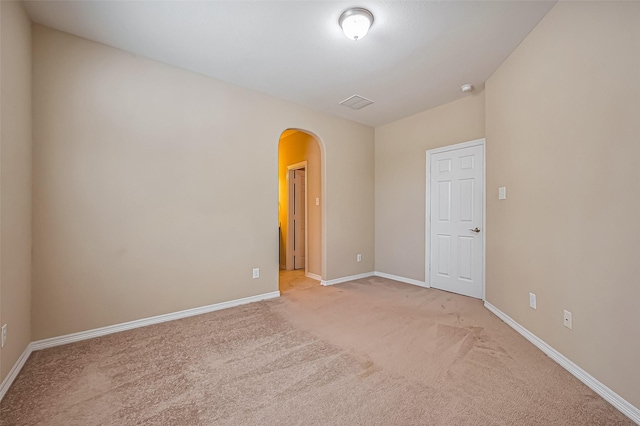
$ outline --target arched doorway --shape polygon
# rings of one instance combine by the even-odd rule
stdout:
[[[323,259],[322,204],[322,151],[318,139],[310,133],[300,129],[287,129],[281,134],[278,147],[278,167],[279,197],[278,201],[280,285],[280,291],[286,291],[293,287],[317,285],[322,278]]]

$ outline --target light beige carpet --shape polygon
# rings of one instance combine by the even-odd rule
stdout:
[[[379,278],[371,278],[329,287],[289,284],[286,293],[280,298],[121,333],[33,353],[0,405],[0,425],[612,425],[633,423],[485,309],[481,301],[436,290],[425,289]]]

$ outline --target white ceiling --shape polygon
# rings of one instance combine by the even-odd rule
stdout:
[[[485,82],[556,2],[552,1],[390,1],[383,2],[304,1],[29,1],[24,4],[34,22],[169,64],[371,126],[378,126],[463,97],[460,86],[469,82],[481,90]],[[354,42],[343,35],[337,21],[342,11],[355,6],[367,7],[374,15],[373,27],[364,39]],[[374,104],[357,111],[339,105],[340,101],[355,94],[374,100]]]

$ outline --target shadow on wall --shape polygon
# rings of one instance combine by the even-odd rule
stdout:
[[[289,181],[287,177],[290,167],[306,162],[304,169],[306,176],[306,204],[305,208],[307,216],[306,227],[306,264],[305,273],[322,276],[322,237],[321,192],[321,150],[317,139],[312,135],[301,130],[289,129],[283,132],[280,138],[278,154],[279,210],[278,214],[279,226],[279,257],[280,269],[291,269],[291,264],[287,266],[287,249],[292,250],[292,230],[289,230]]]

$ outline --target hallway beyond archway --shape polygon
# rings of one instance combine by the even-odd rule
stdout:
[[[278,148],[278,177],[279,265],[281,270],[292,270],[299,269],[304,271],[302,276],[318,280],[322,279],[323,258],[322,241],[323,206],[322,193],[322,151],[318,139],[313,135],[302,130],[288,129],[283,132],[280,138]],[[295,186],[292,180],[295,171],[301,171],[305,181]],[[304,186],[304,192],[296,191],[300,186]]]

